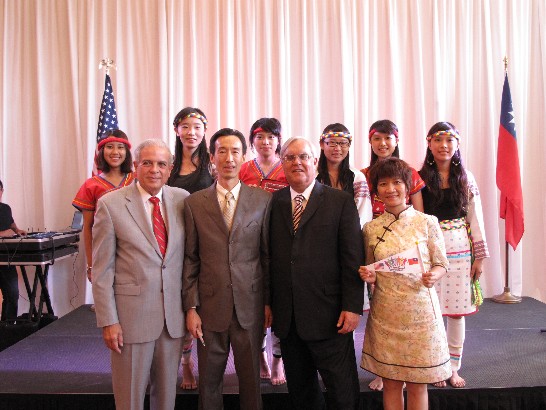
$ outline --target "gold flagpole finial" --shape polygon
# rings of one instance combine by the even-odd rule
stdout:
[[[503,59],[504,64],[505,74],[507,71],[508,63],[508,59],[506,55]]]
[[[103,68],[103,66],[106,70],[106,75],[109,75],[110,68],[118,69],[117,68],[116,64],[113,59],[107,58],[105,58],[101,60],[99,64],[99,70]]]

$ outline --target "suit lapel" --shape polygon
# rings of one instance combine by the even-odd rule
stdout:
[[[234,233],[239,227],[243,222],[245,214],[247,213],[249,209],[250,203],[252,203],[252,197],[254,194],[253,190],[244,184],[242,182],[233,219],[230,235]]]
[[[286,224],[287,229],[293,234],[293,228],[292,209],[291,196],[289,187],[282,190],[279,194],[278,204],[278,208],[283,219]]]
[[[222,214],[218,200],[216,188],[216,183],[210,187],[204,190],[203,194],[204,198],[203,205],[204,210],[214,222],[223,233],[227,236],[229,236],[228,230]]]
[[[168,241],[165,258],[167,257],[175,245],[175,235],[170,235],[171,231],[176,229],[175,228],[179,222],[178,220],[179,216],[176,211],[173,194],[168,186],[163,186],[163,202],[166,215],[166,219],[168,228]]]
[[[323,199],[323,193],[324,189],[323,185],[316,181],[308,201],[301,218],[298,229],[302,228],[313,216],[322,203]]]
[[[145,209],[140,192],[136,184],[133,184],[127,194],[126,197],[127,202],[126,207],[129,213],[138,227],[159,256],[162,257],[160,250],[151,225],[151,221],[148,221],[149,217]]]

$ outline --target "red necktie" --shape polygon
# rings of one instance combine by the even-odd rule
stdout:
[[[152,219],[153,225],[153,231],[159,246],[159,248],[163,257],[165,256],[168,240],[167,232],[164,220],[161,213],[159,202],[159,198],[153,196],[148,200],[153,203]]]

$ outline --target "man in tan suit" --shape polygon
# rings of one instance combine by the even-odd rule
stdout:
[[[210,156],[218,172],[217,184],[188,196],[184,208],[186,239],[183,279],[183,300],[187,327],[194,337],[202,337],[204,344],[198,342],[199,394],[199,409],[214,410],[223,408],[222,390],[224,373],[231,344],[240,387],[240,404],[242,409],[257,410],[262,408],[259,365],[264,326],[269,327],[271,321],[268,286],[269,280],[268,231],[271,194],[258,188],[250,188],[239,181],[239,170],[245,159],[246,147],[244,136],[237,130],[225,128],[212,135],[210,143]]]
[[[145,141],[136,148],[134,164],[138,182],[105,195],[98,202],[93,229],[93,291],[98,326],[103,328],[103,338],[111,354],[113,388],[117,409],[143,410],[146,387],[150,383],[151,409],[172,410],[175,406],[178,366],[180,358],[185,325],[181,296],[184,238],[183,210],[184,200],[188,195],[186,191],[165,185],[172,167],[172,156],[167,145],[158,138]]]

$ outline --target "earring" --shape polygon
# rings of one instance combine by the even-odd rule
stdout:
[[[435,163],[434,158],[432,154],[428,154],[430,155],[427,155],[426,161],[428,165],[432,167]]]
[[[452,159],[452,164],[457,167],[461,164],[459,151],[457,151],[454,155]]]

